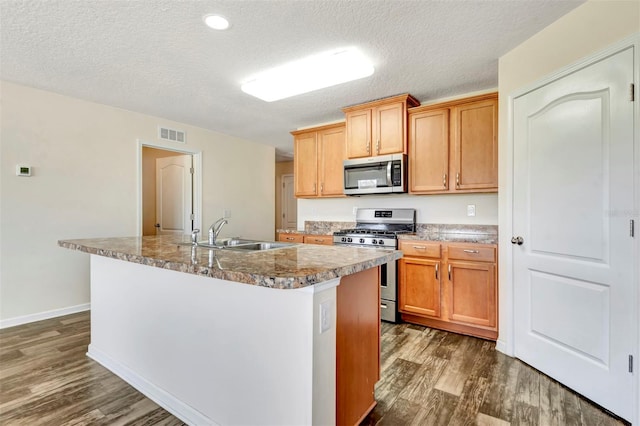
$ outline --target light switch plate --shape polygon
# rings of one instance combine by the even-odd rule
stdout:
[[[476,216],[476,206],[472,204],[468,205],[467,206],[467,216],[473,217],[471,216]]]

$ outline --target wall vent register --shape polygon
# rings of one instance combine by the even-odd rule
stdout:
[[[172,129],[165,127],[159,127],[159,138],[165,140],[181,143],[186,143],[186,135],[184,131]]]

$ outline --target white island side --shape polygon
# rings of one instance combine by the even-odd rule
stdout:
[[[216,262],[203,265],[191,258],[191,269],[172,258],[161,264],[144,261],[146,253],[123,253],[122,249],[107,252],[97,244],[77,242],[60,242],[62,246],[91,253],[91,341],[87,354],[186,423],[194,425],[308,425],[356,424],[374,407],[373,388],[379,373],[379,287],[377,263],[398,257],[394,252],[359,249],[368,260],[343,266],[349,274],[315,282],[313,277],[325,277],[341,269],[335,268],[297,280],[298,288],[274,288],[212,277],[217,272],[242,279],[232,265],[274,261],[273,270],[292,268],[291,258],[300,270],[310,271],[309,259],[337,254],[344,259],[354,256],[354,252],[303,246],[274,250],[271,254],[217,253]],[[278,278],[261,276],[255,281],[278,286]],[[360,381],[364,386],[364,398],[354,391]],[[178,247],[175,251],[181,255],[186,251]]]

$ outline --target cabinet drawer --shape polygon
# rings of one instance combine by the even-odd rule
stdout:
[[[399,250],[401,250],[405,256],[413,256],[422,257],[441,258],[441,244],[439,243],[422,241],[420,240],[400,240],[399,243]]]
[[[331,235],[307,235],[305,236],[304,237],[304,244],[308,244],[333,245],[333,236]]]
[[[478,261],[489,262],[496,262],[496,248],[491,246],[469,244],[465,245],[449,244],[448,247],[448,258],[458,260]]]
[[[284,233],[279,233],[278,236],[278,240],[284,242],[299,243],[303,243],[304,241],[304,237],[302,234]]]

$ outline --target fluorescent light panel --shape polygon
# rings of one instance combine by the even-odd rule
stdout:
[[[373,64],[355,48],[338,49],[311,56],[271,69],[260,74],[240,86],[242,91],[265,101],[270,102],[355,80],[372,75],[374,71]]]

